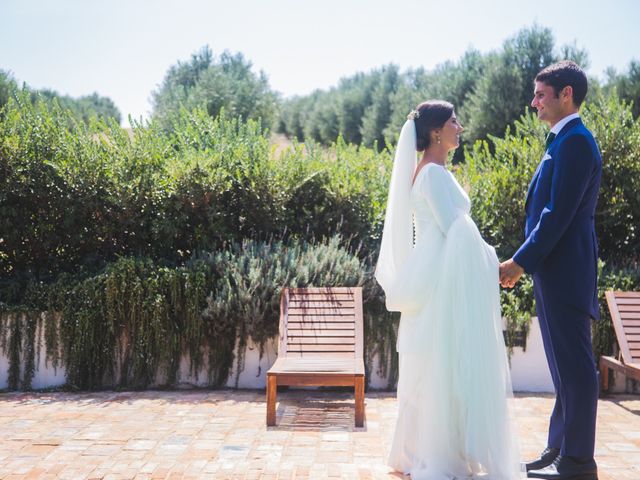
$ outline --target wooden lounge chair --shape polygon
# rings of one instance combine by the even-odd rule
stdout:
[[[627,377],[640,381],[640,292],[631,292],[609,291],[605,293],[619,347],[618,358],[606,356],[601,356],[599,364],[601,382],[603,391],[608,390],[609,369],[621,372]]]
[[[276,397],[278,385],[297,386],[353,386],[355,390],[355,425],[360,428],[364,422],[364,383],[362,287],[332,287],[330,288],[285,288],[281,295],[278,358],[267,374],[267,426],[276,425]]]

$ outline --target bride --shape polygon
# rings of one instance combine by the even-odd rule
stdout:
[[[395,155],[380,253],[375,275],[385,292],[388,310],[401,312],[397,349],[399,353],[398,416],[388,464],[396,470],[410,474],[413,480],[484,478],[494,480],[510,480],[522,477],[516,439],[509,422],[507,397],[512,394],[508,363],[502,332],[498,279],[499,263],[494,249],[484,242],[469,214],[471,200],[445,166],[448,153],[459,146],[459,136],[463,129],[457,119],[452,105],[442,101],[429,101],[421,104],[411,113],[401,132]],[[417,166],[416,150],[423,153]]]

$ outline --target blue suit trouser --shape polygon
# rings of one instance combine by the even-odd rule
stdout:
[[[545,283],[534,277],[534,289],[537,313],[539,320],[544,347],[556,394],[556,402],[550,418],[548,441],[548,447],[559,448],[562,455],[592,458],[594,453],[597,404],[599,390],[591,339],[591,319],[589,315],[557,299],[545,294]]]

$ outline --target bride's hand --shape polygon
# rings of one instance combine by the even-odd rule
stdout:
[[[500,264],[499,271],[500,285],[505,288],[513,288],[520,278],[525,270],[512,259],[508,260]]]

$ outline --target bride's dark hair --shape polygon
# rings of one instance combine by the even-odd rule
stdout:
[[[421,152],[428,148],[431,142],[430,132],[434,130],[441,128],[452,115],[454,111],[453,105],[449,102],[438,100],[430,100],[419,104],[416,108],[417,114],[414,119],[417,138],[416,150]]]

